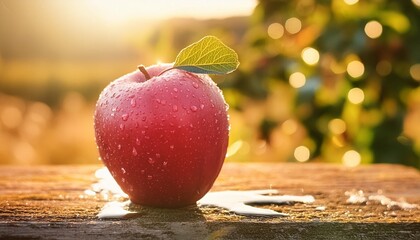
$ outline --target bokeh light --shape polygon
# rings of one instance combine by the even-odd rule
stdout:
[[[300,72],[296,72],[292,74],[291,74],[289,78],[289,84],[294,88],[300,88],[304,86],[306,82],[306,78],[304,74]]]
[[[309,47],[305,48],[304,48],[301,53],[301,56],[304,62],[309,65],[314,65],[317,63],[318,63],[320,56],[319,52],[316,49]]]
[[[348,63],[347,68],[347,72],[350,76],[354,78],[358,78],[362,76],[364,74],[365,68],[363,63],[357,60],[355,60]]]
[[[351,103],[355,104],[359,104],[363,102],[365,97],[364,92],[362,89],[358,88],[352,88],[348,93],[348,99]]]
[[[412,0],[413,4],[417,6],[418,7],[420,7],[420,0]]]
[[[410,67],[410,74],[413,79],[417,81],[420,81],[420,63],[416,64],[415,64]]]
[[[297,161],[301,162],[305,162],[309,160],[310,156],[310,149],[305,146],[300,146],[296,148],[295,148],[294,152],[294,156]]]
[[[345,166],[350,167],[355,167],[359,165],[360,165],[361,161],[361,156],[357,151],[353,150],[348,150],[350,151],[345,152],[342,158],[342,161]]]
[[[381,24],[377,21],[369,21],[365,26],[364,30],[367,36],[373,39],[375,39],[381,36],[383,29]]]
[[[302,27],[302,23],[301,22],[298,18],[294,17],[287,19],[285,23],[285,27],[287,31],[291,34],[295,34],[299,32],[300,31]]]
[[[6,128],[13,129],[19,127],[22,121],[23,117],[22,111],[17,107],[12,105],[11,105],[4,108],[1,113],[1,121]]]
[[[336,118],[334,119],[333,119],[328,123],[328,127],[330,131],[334,134],[338,135],[344,133],[346,130],[346,124],[342,119]]]
[[[349,5],[353,5],[359,2],[359,0],[344,0],[345,3]]]
[[[295,120],[291,119],[287,119],[289,120],[284,121],[281,126],[281,130],[286,134],[288,135],[292,135],[296,132],[298,128],[298,124]]]
[[[270,24],[267,30],[269,36],[274,39],[278,39],[282,37],[284,33],[284,27],[279,23],[274,23]]]

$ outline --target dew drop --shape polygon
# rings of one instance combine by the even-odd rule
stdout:
[[[130,103],[132,107],[135,107],[136,105],[136,101],[133,97],[133,99],[131,99]]]
[[[193,105],[190,107],[191,111],[196,112],[198,108],[195,106]]]
[[[138,154],[136,148],[133,147],[133,148],[132,152],[133,156],[137,156]]]
[[[155,162],[156,161],[152,158],[150,157],[149,156],[148,161],[150,164],[154,164]]]
[[[127,121],[129,116],[129,114],[123,114],[122,116],[122,120],[125,121]]]
[[[178,106],[177,105],[173,105],[172,108],[173,111],[176,112],[178,111]]]

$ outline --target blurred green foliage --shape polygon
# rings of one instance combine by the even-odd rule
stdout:
[[[407,113],[407,104],[410,94],[418,97],[419,77],[410,75],[410,67],[420,62],[420,20],[419,7],[408,1],[373,0],[369,1],[346,1],[356,3],[351,5],[342,0],[323,1],[301,0],[289,1],[261,0],[253,15],[248,37],[245,42],[250,49],[241,53],[241,60],[248,69],[243,69],[235,75],[235,83],[226,83],[225,87],[231,87],[245,95],[264,102],[271,93],[270,86],[278,82],[288,82],[291,74],[295,72],[303,73],[307,78],[303,86],[297,88],[294,99],[295,105],[292,116],[287,117],[297,118],[304,126],[308,132],[306,142],[313,158],[320,156],[327,161],[340,161],[339,155],[330,153],[339,152],[343,153],[352,148],[361,155],[361,162],[372,162],[401,163],[419,167],[419,145],[414,146],[414,141],[407,136],[416,134],[403,131],[404,119]],[[274,126],[288,119],[273,119],[266,115],[260,125],[261,137],[268,140]],[[301,51],[307,47],[315,48],[321,57],[316,64],[311,65],[302,60]],[[351,59],[363,63],[364,70],[361,76],[352,77],[348,69]],[[349,89],[357,88],[363,90],[364,98],[361,103],[353,103],[348,99]],[[382,31],[379,37],[372,38],[368,36],[369,30],[367,24],[372,21],[379,22]],[[347,130],[334,133],[333,119],[343,120]],[[299,31],[295,33],[291,25],[289,32],[287,22],[292,18],[297,18],[301,24]],[[272,38],[266,33],[271,24],[278,24]],[[232,107],[240,109],[246,107],[239,102]],[[247,52],[259,52],[249,59]]]

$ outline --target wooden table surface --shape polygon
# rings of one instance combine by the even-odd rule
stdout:
[[[9,166],[0,166],[0,239],[160,239],[282,239],[286,238],[299,239],[420,239],[420,174],[418,170],[398,165],[378,165],[362,166],[350,169],[339,165],[312,163],[305,164],[283,163],[225,163],[222,171],[211,191],[238,190],[277,189],[279,194],[296,195],[311,195],[315,197],[315,202],[311,204],[276,205],[272,204],[263,207],[289,214],[287,217],[253,217],[236,215],[222,209],[207,207],[191,207],[173,210],[146,208],[140,208],[138,217],[125,219],[100,220],[95,216],[108,201],[100,194],[86,194],[86,190],[92,190],[92,184],[98,181],[94,173],[102,166],[39,166],[31,167]],[[348,203],[349,193],[355,193],[361,190],[366,197],[378,195],[386,196],[396,202],[405,202],[419,206],[409,209],[372,200],[361,203]]]

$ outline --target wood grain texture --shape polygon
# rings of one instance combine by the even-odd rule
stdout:
[[[140,212],[136,217],[122,220],[97,220],[96,215],[107,201],[101,195],[91,196],[84,194],[97,180],[93,173],[102,166],[44,166],[28,167],[0,166],[0,239],[72,239],[76,238],[129,239],[143,238],[148,239],[275,239],[293,238],[328,239],[420,239],[420,208],[406,210],[395,207],[389,208],[377,202],[370,201],[362,204],[348,204],[345,192],[353,190],[363,190],[366,195],[381,193],[393,200],[404,200],[410,203],[420,205],[420,173],[415,169],[397,165],[372,165],[349,169],[339,165],[311,163],[307,164],[243,163],[226,163],[212,191],[229,190],[277,189],[280,194],[313,195],[317,201],[313,204],[275,205],[261,206],[289,214],[288,217],[273,218],[237,216],[221,209],[194,206],[175,210],[156,209],[141,207],[136,209]],[[324,211],[316,211],[317,206],[327,207]]]

